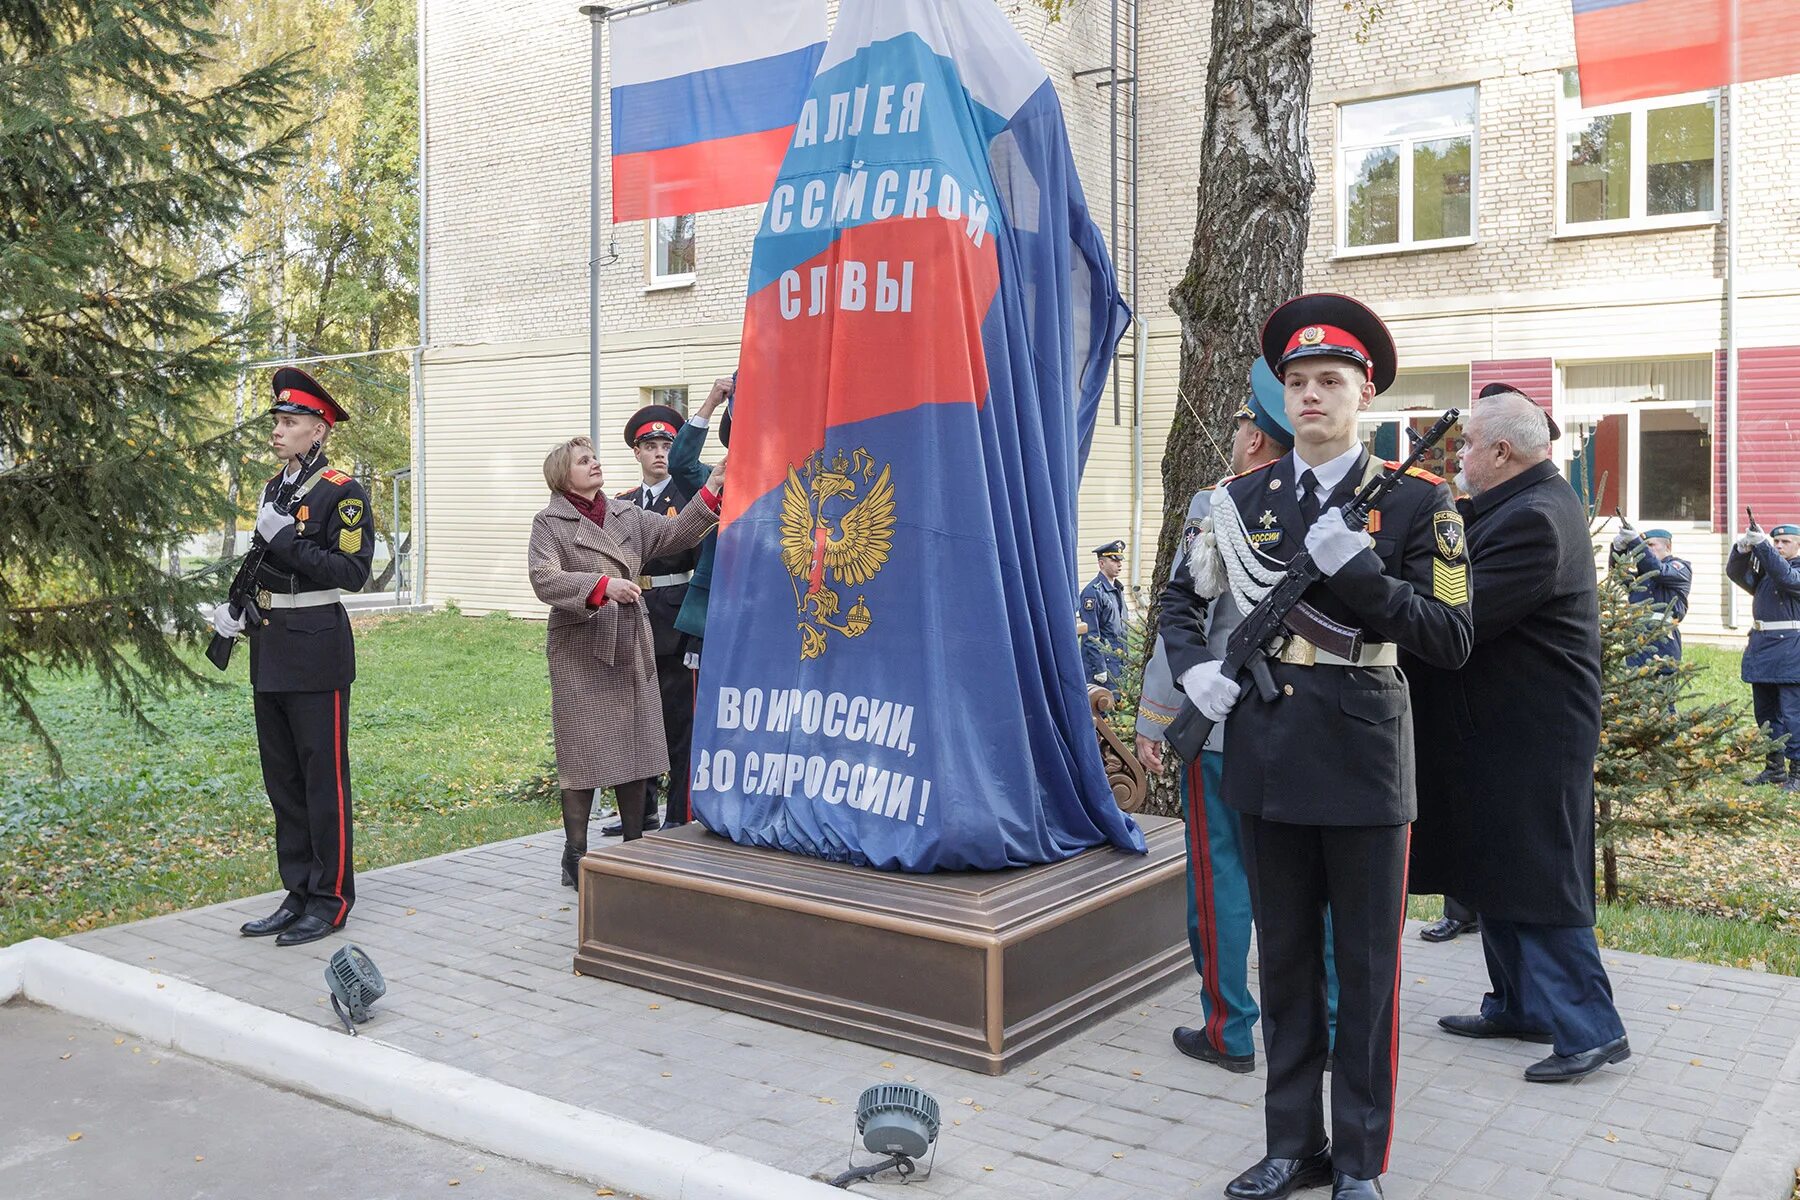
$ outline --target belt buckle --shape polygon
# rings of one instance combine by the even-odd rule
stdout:
[[[1290,635],[1284,644],[1278,658],[1281,662],[1296,666],[1311,667],[1317,664],[1318,647],[1305,638],[1298,635]]]
[[[641,575],[637,577],[636,582],[640,589],[645,590],[649,590],[652,585],[652,577],[647,575]]]
[[[256,595],[257,606],[261,609],[266,611],[272,607],[272,591],[266,589],[259,589]]]

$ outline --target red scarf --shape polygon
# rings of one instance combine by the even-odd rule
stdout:
[[[564,492],[565,497],[581,515],[598,526],[603,527],[606,510],[607,499],[603,492],[596,494],[592,500],[586,499],[577,494]]]

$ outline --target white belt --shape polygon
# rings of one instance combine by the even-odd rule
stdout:
[[[1787,631],[1800,630],[1800,620],[1789,620],[1787,621],[1753,621],[1753,629],[1760,631]]]
[[[1397,666],[1397,645],[1385,642],[1368,644],[1362,647],[1357,658],[1353,660],[1342,657],[1318,647],[1303,637],[1292,635],[1278,656],[1278,660],[1288,664],[1305,666],[1326,665],[1359,667]]]
[[[283,593],[265,592],[258,597],[261,607],[272,609],[302,608],[324,606],[339,603],[341,598],[340,588],[294,593]]]
[[[692,570],[674,574],[654,576],[637,576],[636,582],[640,589],[650,589],[680,585],[688,582],[694,574]]]

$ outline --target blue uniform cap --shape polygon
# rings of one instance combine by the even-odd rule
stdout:
[[[1770,536],[1800,536],[1800,525],[1788,524],[1783,524],[1773,527],[1770,531]]]
[[[1123,539],[1118,539],[1096,548],[1093,552],[1096,556],[1120,559],[1124,557],[1127,545]]]
[[[1294,436],[1286,418],[1283,386],[1265,360],[1259,357],[1253,362],[1250,372],[1250,394],[1234,415],[1236,419],[1250,420],[1285,449],[1291,450],[1294,444]]]
[[[1659,538],[1672,543],[1673,539],[1672,533],[1669,530],[1660,528],[1652,528],[1642,531],[1641,535],[1645,540]]]

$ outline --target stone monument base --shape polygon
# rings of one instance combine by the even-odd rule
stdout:
[[[965,1068],[999,1074],[1192,969],[1186,940],[1183,826],[1174,819],[1138,816],[1150,853],[1140,856],[1102,847],[1060,863],[994,872],[908,874],[835,864],[789,853],[738,846],[694,824],[590,852],[581,864],[577,972]]]

